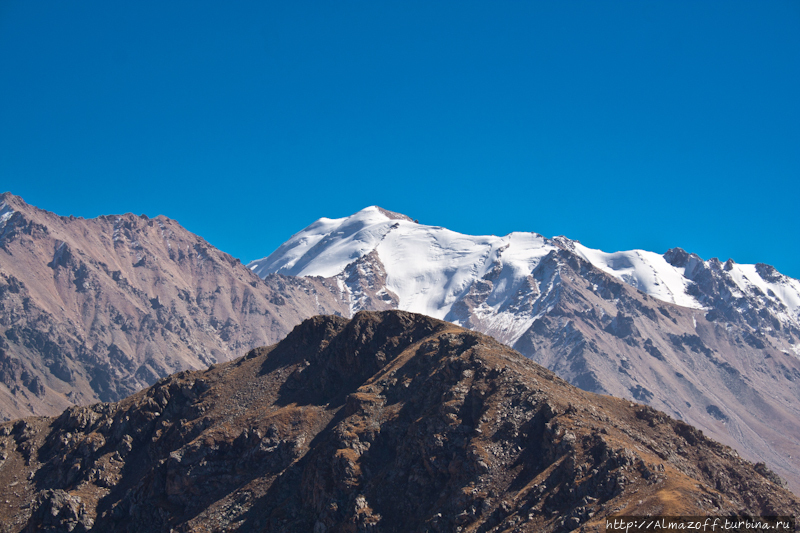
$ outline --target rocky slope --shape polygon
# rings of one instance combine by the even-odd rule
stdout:
[[[383,313],[359,313],[351,320],[328,316],[307,320],[276,346],[254,350],[238,360],[171,376],[119,403],[70,408],[57,418],[30,418],[0,425],[0,531],[313,531],[317,533],[340,531],[604,531],[604,517],[614,514],[707,515],[797,515],[800,500],[774,482],[777,477],[761,465],[750,464],[690,426],[643,405],[579,390],[492,338],[424,316],[391,310]]]
[[[118,400],[178,370],[202,368],[213,362],[228,360],[254,347],[274,343],[302,320],[317,313],[347,313],[350,307],[317,280],[273,275],[262,281],[234,258],[218,250],[165,216],[150,219],[133,215],[105,216],[90,220],[59,216],[28,205],[21,199],[7,193],[0,196],[0,419],[6,420],[32,414],[56,414],[72,404]]]
[[[800,281],[785,277],[767,265],[742,265],[705,260],[676,248],[662,255],[640,250],[608,254],[562,237],[547,239],[534,233],[513,233],[504,237],[462,235],[440,227],[416,224],[407,217],[372,206],[344,219],[321,219],[298,233],[271,255],[248,266],[261,275],[280,273],[327,281],[349,305],[351,315],[361,309],[397,308],[431,315],[494,336],[583,389],[641,401],[692,424],[756,461],[765,461],[796,489],[800,490]]]

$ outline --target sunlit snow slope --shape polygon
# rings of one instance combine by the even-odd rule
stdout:
[[[774,304],[776,316],[782,321],[800,325],[800,281],[780,274],[768,265],[762,264],[753,265],[737,264],[730,260],[723,264],[715,259],[704,261],[694,254],[688,255],[685,264],[671,264],[666,257],[649,251],[637,250],[609,253],[587,248],[575,242],[574,251],[593,265],[657,299],[686,307],[701,309],[708,308],[711,302],[705,301],[702,288],[696,285],[703,282],[701,273],[711,271],[718,281],[728,286],[730,300],[742,300],[741,305],[747,305],[744,300],[752,298]]]
[[[262,277],[272,273],[300,276],[334,277],[342,273],[349,264],[375,251],[386,271],[386,288],[397,295],[401,309],[446,319],[454,303],[466,295],[475,282],[495,270],[502,273],[501,279],[495,281],[487,305],[495,301],[498,313],[505,297],[515,293],[543,258],[556,247],[556,242],[535,233],[512,233],[503,237],[463,235],[441,227],[418,224],[407,217],[372,205],[349,217],[337,219],[322,218],[293,236],[270,256],[250,263],[249,268]],[[558,237],[558,242],[599,269],[657,299],[690,308],[701,309],[709,307],[698,287],[697,272],[715,269],[716,260],[704,261],[693,255],[682,265],[654,252],[638,250],[609,253],[588,248],[575,241]],[[800,282],[779,274],[765,265],[739,265],[730,261],[716,272],[730,287],[731,298],[759,298],[771,301],[782,321],[800,324]]]
[[[468,291],[471,285],[501,262],[506,278],[495,286],[494,299],[499,300],[518,286],[545,255],[555,247],[540,235],[533,233],[513,233],[504,237],[463,235],[440,227],[417,224],[406,217],[372,206],[343,219],[321,219],[295,235],[267,258],[252,262],[249,267],[261,277],[274,273],[299,276],[333,277],[342,272],[347,265],[375,250],[386,271],[386,288],[399,296],[399,309],[445,318],[454,303]]]

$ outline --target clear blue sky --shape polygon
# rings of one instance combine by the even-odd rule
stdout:
[[[32,204],[62,214],[88,217],[125,212],[167,215],[244,262],[265,256],[291,235],[321,216],[341,217],[373,204],[464,233],[501,235],[516,230],[566,236],[607,251],[641,248],[662,252],[676,245],[705,257],[771,263],[787,275],[800,276],[800,1],[592,1],[378,2],[28,1],[4,0],[0,2],[0,190],[10,190]]]

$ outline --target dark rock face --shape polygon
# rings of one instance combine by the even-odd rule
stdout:
[[[348,317],[359,310],[384,310],[396,308],[399,302],[398,297],[386,287],[386,272],[377,253],[373,251],[348,265],[341,274],[329,280],[327,284],[332,287],[334,283],[345,290],[341,294],[343,301],[347,302],[349,309]]]
[[[0,521],[8,531],[298,531],[534,531],[603,530],[605,516],[623,511],[630,514],[797,514],[800,501],[774,482],[779,479],[763,465],[752,465],[692,427],[645,406],[581,391],[491,338],[419,315],[395,311],[358,314],[351,320],[331,316],[308,319],[274,347],[255,349],[240,359],[201,371],[176,373],[120,403],[70,408],[57,418],[34,418],[0,426],[0,447],[6,455],[0,469],[0,487],[10,504],[0,508]]]
[[[88,515],[84,504],[79,496],[74,496],[62,490],[44,490],[37,494],[32,506],[32,518],[26,531],[33,532],[41,531],[57,533],[65,532],[82,533],[89,531],[94,524],[92,519]]]

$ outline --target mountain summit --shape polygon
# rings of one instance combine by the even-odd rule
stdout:
[[[634,250],[609,253],[589,248],[564,237],[546,238],[536,233],[512,233],[503,237],[463,235],[441,227],[416,224],[407,216],[372,205],[348,217],[337,219],[322,218],[293,236],[268,257],[252,262],[247,266],[262,278],[271,273],[308,277],[312,276],[331,277],[339,275],[352,263],[374,254],[386,271],[386,288],[398,297],[398,308],[426,314],[458,323],[458,316],[453,314],[453,304],[465,297],[479,280],[490,278],[496,281],[482,310],[498,312],[508,297],[516,294],[525,280],[548,255],[560,249],[568,250],[598,269],[659,300],[694,309],[704,309],[709,303],[700,285],[701,273],[720,261],[704,262],[697,256],[676,248],[663,255],[643,250]],[[739,265],[729,260],[723,267],[735,296],[766,296],[776,308],[779,321],[795,329],[800,328],[800,281],[782,275],[768,265]],[[800,355],[800,345],[794,349]]]
[[[296,234],[267,257],[247,265],[261,277],[277,273],[320,280],[346,302],[350,316],[363,309],[399,309],[422,313],[491,335],[584,389],[642,401],[695,425],[753,459],[765,461],[800,490],[800,281],[782,275],[769,265],[738,265],[732,261],[704,260],[677,247],[662,255],[642,250],[605,253],[564,237],[547,238],[535,233],[512,233],[503,237],[463,235],[441,227],[414,223],[410,218],[373,206],[341,219],[321,219]]]

